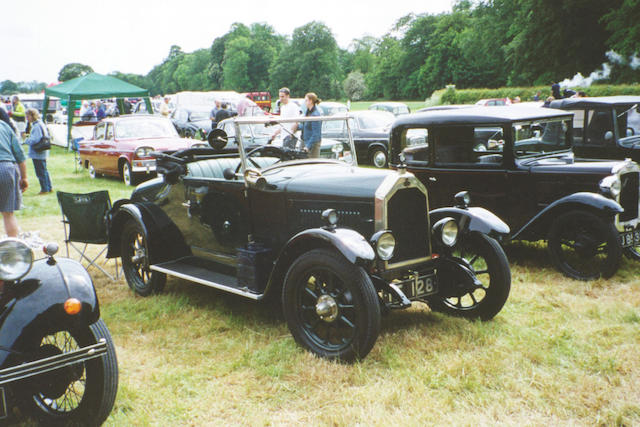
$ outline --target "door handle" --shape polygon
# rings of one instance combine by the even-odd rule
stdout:
[[[434,182],[438,181],[437,180],[437,178],[435,177],[429,177],[429,181]]]

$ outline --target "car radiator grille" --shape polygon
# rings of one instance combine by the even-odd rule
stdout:
[[[429,238],[430,236],[428,222],[427,203],[425,194],[417,188],[410,188],[397,191],[387,203],[387,228],[392,231],[396,241],[396,249],[395,254],[388,264],[402,263],[414,259],[425,258],[429,253]]]
[[[639,193],[640,173],[636,172],[622,174],[621,179],[622,184],[620,196],[620,203],[625,212],[620,214],[619,221],[624,222],[638,218],[639,200]]]

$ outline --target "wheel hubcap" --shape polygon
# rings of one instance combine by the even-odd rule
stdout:
[[[333,322],[337,318],[338,312],[338,305],[333,297],[329,295],[321,295],[318,299],[315,307],[316,313],[323,321],[328,322]]]
[[[376,167],[384,167],[384,166],[386,162],[386,156],[384,152],[378,151],[374,156],[374,163]]]

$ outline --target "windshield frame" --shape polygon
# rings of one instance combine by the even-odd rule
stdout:
[[[339,161],[343,164],[348,164],[352,166],[358,166],[354,140],[352,134],[350,122],[351,115],[347,114],[345,115],[319,116],[303,116],[291,118],[281,118],[274,116],[251,116],[237,117],[233,118],[236,135],[236,142],[238,149],[243,173],[249,169],[255,170],[255,168],[248,168],[247,154],[240,127],[241,125],[262,124],[267,124],[274,125],[288,123],[296,123],[320,121],[320,122],[342,120],[346,122],[347,138],[351,153],[351,162]],[[339,162],[336,160],[321,158],[309,159],[310,160],[324,162]],[[293,163],[299,163],[301,160],[291,160],[277,164],[280,166]]]

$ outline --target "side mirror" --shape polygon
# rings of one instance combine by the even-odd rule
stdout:
[[[228,141],[228,137],[225,131],[221,129],[217,128],[212,130],[209,134],[207,138],[210,146],[215,150],[221,150],[227,145]]]
[[[608,142],[612,141],[613,139],[613,132],[609,131],[607,131],[604,136],[604,140]]]

